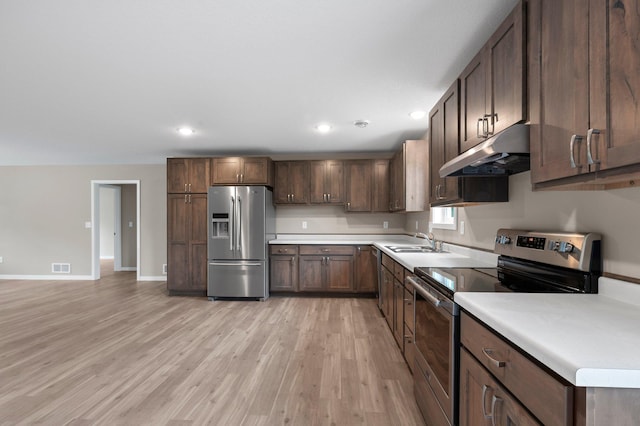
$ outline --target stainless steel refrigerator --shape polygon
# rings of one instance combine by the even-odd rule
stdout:
[[[208,191],[208,282],[207,293],[210,300],[221,298],[248,298],[265,300],[269,297],[268,284],[269,271],[268,266],[268,240],[275,238],[275,209],[273,205],[271,189],[263,186],[211,186]]]

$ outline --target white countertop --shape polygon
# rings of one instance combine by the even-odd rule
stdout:
[[[640,285],[604,278],[599,279],[599,294],[537,294],[515,293],[455,293],[455,300],[459,305],[572,384],[585,387],[605,387],[640,388]]]
[[[388,235],[382,234],[374,235],[343,235],[286,234],[278,235],[276,239],[270,240],[268,244],[289,244],[360,245],[374,245],[406,268],[411,271],[416,267],[495,267],[497,263],[497,255],[489,252],[447,244],[443,244],[444,251],[439,253],[395,253],[385,246],[390,245],[428,245],[427,240],[406,235]]]

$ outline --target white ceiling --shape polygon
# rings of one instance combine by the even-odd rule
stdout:
[[[397,147],[403,139],[420,138],[426,132],[428,119],[412,120],[407,113],[417,109],[429,110],[479,48],[518,1],[511,0],[4,0],[0,1],[0,165],[87,164],[135,164],[164,163],[166,156],[227,154],[330,153],[388,151]],[[175,130],[182,125],[192,125],[198,133],[190,138],[180,137]],[[323,121],[334,125],[331,133],[319,135],[313,127]],[[359,119],[371,120],[367,129],[356,128],[352,122]]]

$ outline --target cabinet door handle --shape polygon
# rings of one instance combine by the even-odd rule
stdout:
[[[240,175],[238,174],[236,174],[236,182],[239,183],[240,183]]]
[[[240,182],[243,183],[244,181],[244,174],[240,174]]]
[[[507,364],[503,361],[497,360],[491,356],[493,353],[493,349],[485,348],[483,348],[482,351],[484,355],[488,358],[491,364],[497,368],[501,368],[505,366]]]
[[[481,138],[483,137],[480,133],[480,123],[484,121],[483,120],[482,118],[478,118],[477,123],[477,129],[476,135],[477,133],[477,138]],[[484,123],[483,125],[483,131],[484,129]]]
[[[599,135],[600,133],[599,129],[589,128],[587,134],[587,156],[588,164],[599,164],[600,160],[598,159],[594,160],[592,154],[591,143],[593,134]]]
[[[350,202],[347,202],[347,210],[350,210]]]
[[[496,426],[496,405],[497,403],[502,401],[502,399],[493,395],[492,397],[491,410],[492,426]]]
[[[488,419],[493,417],[493,412],[489,413],[486,412],[486,396],[487,390],[491,390],[491,388],[485,384],[485,385],[482,386],[482,395],[481,399],[482,405],[482,412],[485,419]]]
[[[329,193],[327,194],[328,198],[328,202],[331,202],[331,194]]]
[[[295,257],[292,256],[290,262],[291,260],[291,264],[294,264],[295,262]]]
[[[186,193],[184,196],[184,203],[187,204],[188,195]]]
[[[576,143],[578,143],[582,142],[583,138],[582,136],[577,135],[573,134],[570,143],[570,160],[571,168],[575,168],[582,167],[582,165],[575,162],[574,151],[574,147]]]
[[[295,195],[295,194],[291,194],[291,200],[293,203]]]
[[[189,193],[188,200],[189,204],[191,204],[191,196]]]
[[[184,187],[184,192],[187,192],[187,185],[185,182]]]
[[[188,191],[191,192],[191,188],[192,184],[190,182],[188,185]]]
[[[491,135],[493,135],[493,131],[495,127],[493,123],[493,115],[491,114],[485,114],[483,118],[486,124],[486,131],[484,136],[487,137]],[[491,123],[492,129],[490,132],[489,129],[490,124],[489,121],[491,118]],[[483,127],[484,129],[484,124]]]
[[[287,194],[287,201],[290,202],[291,200],[290,201],[291,194]]]

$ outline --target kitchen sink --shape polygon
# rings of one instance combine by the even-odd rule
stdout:
[[[384,246],[395,253],[424,253],[435,252],[432,247],[428,246]]]

